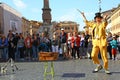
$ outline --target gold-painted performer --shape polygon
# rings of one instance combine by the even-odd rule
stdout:
[[[88,21],[85,16],[84,13],[85,12],[80,12],[82,15],[84,19],[84,21],[87,27],[91,27],[92,29],[92,42],[93,46],[91,56],[94,63],[95,64],[97,64],[97,66],[93,71],[94,73],[97,72],[102,69],[103,67],[104,68],[106,74],[111,74],[111,73],[108,69],[108,62],[107,51],[107,47],[106,32],[106,27],[108,23],[107,22],[107,18],[106,20],[107,16],[102,17],[101,15],[102,14],[98,12],[97,14],[96,12],[94,19],[96,21]],[[98,58],[99,50],[103,61],[103,66],[102,68],[102,64],[101,66],[99,59]]]

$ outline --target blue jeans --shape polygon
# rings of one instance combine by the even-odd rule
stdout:
[[[16,48],[15,59],[18,60],[20,59],[20,52],[18,51],[18,47]]]
[[[18,58],[24,58],[24,46],[22,47],[18,47],[18,52],[17,50],[18,54]]]
[[[32,57],[33,55],[33,58],[38,58],[38,47],[36,46],[32,46],[33,53]]]
[[[2,59],[7,60],[8,58],[8,47],[5,47],[0,49],[2,53],[2,55],[1,53]]]

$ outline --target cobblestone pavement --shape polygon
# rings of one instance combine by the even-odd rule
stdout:
[[[95,65],[93,65],[92,61],[88,59],[84,59],[80,60],[73,60],[59,61],[55,61],[54,64],[55,75],[53,79],[52,79],[51,75],[48,75],[46,78],[46,79],[43,77],[44,69],[44,62],[16,62],[15,65],[19,68],[18,72],[16,69],[14,73],[11,71],[11,68],[9,64],[8,67],[8,71],[6,75],[1,74],[0,76],[0,80],[115,80],[120,80],[119,77],[120,79],[120,61],[115,61],[109,60],[109,65],[110,71],[113,73],[110,75],[108,75],[104,73],[104,70],[102,70],[97,73],[92,73],[92,71],[95,67]],[[2,66],[6,63],[0,63],[1,67]]]

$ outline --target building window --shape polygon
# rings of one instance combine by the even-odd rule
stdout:
[[[79,28],[76,28],[76,32],[78,29]]]
[[[68,27],[68,30],[70,30],[70,27]]]
[[[67,30],[67,27],[65,27],[65,30]]]
[[[18,29],[17,22],[12,20],[10,20],[10,29],[14,32],[16,32]]]

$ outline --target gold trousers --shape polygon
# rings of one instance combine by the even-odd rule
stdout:
[[[91,56],[94,63],[95,64],[100,64],[100,62],[98,58],[99,50],[104,64],[104,66],[103,64],[104,69],[108,69],[108,64],[107,51],[107,46],[102,46],[101,44],[101,40],[94,39],[93,43],[94,41],[93,46]]]

